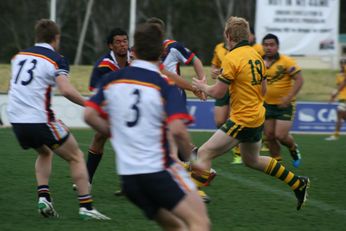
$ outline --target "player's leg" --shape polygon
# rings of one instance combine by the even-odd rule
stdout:
[[[296,144],[294,139],[292,135],[289,132],[292,126],[292,121],[288,120],[277,120],[276,127],[275,136],[278,141],[283,145],[287,147],[293,159],[293,166],[297,168],[300,164],[301,160],[301,154],[297,144]]]
[[[35,149],[38,154],[35,164],[35,173],[37,182],[38,204],[38,209],[39,213],[45,217],[58,217],[58,213],[55,210],[53,206],[52,199],[50,194],[49,183],[49,178],[51,174],[52,166],[53,152],[46,146],[44,145]]]
[[[151,188],[156,188],[158,194],[150,198],[158,204],[160,208],[163,208],[170,212],[176,217],[184,223],[187,227],[189,228],[185,230],[210,230],[210,224],[205,205],[202,200],[199,196],[195,186],[186,171],[178,164],[174,164],[167,169],[167,173],[162,173],[164,174],[157,179],[161,186],[151,186]],[[172,194],[163,195],[162,191],[163,192],[169,192]],[[160,210],[159,209],[158,213],[159,217],[155,217],[160,219]]]
[[[223,98],[215,100],[214,113],[214,117],[215,123],[217,128],[219,128],[226,122],[229,117],[230,111],[229,103],[230,97],[228,91]],[[242,163],[240,151],[239,146],[235,146],[232,150],[232,152],[231,152],[233,157],[232,164],[240,164]]]
[[[102,158],[104,150],[104,146],[108,138],[97,132],[96,132],[93,137],[93,139],[88,151],[87,168],[89,176],[89,181],[91,185],[95,173],[100,162]]]
[[[208,217],[206,208],[203,202],[199,196],[198,195],[196,191],[192,191],[187,193],[183,199],[177,204],[173,210],[171,210],[172,214],[173,214],[187,225],[188,229],[186,230],[197,231],[206,231],[210,230],[210,222]]]
[[[295,194],[297,199],[297,211],[301,208],[306,200],[307,193],[307,189],[309,185],[309,178],[295,175],[294,173],[288,170],[281,164],[273,158],[266,156],[261,156],[259,155],[261,144],[261,140],[256,142],[249,142],[241,143],[240,146],[242,152],[242,156],[244,164],[249,167],[258,170],[267,174],[275,177],[283,181],[291,187]]]
[[[225,153],[233,147],[237,145],[238,141],[229,136],[223,131],[219,129],[209,138],[209,140],[202,145],[198,150],[198,157],[197,162],[198,162],[206,169],[210,169],[211,167],[211,160]]]
[[[35,164],[35,173],[38,186],[39,185],[48,185],[49,181],[49,178],[51,174],[52,166],[53,153],[47,146],[43,145],[43,146],[39,148],[35,148],[38,153],[38,155]]]
[[[280,152],[281,152],[281,150],[280,143],[276,140],[275,136],[276,120],[274,119],[266,119],[264,123],[264,134],[266,137],[267,142],[270,154],[271,157],[276,159],[276,160],[280,161],[282,160]]]
[[[217,128],[221,127],[227,120],[229,116],[229,106],[228,104],[220,106],[219,106],[215,104],[214,111],[214,117],[215,123]]]
[[[192,169],[192,173],[191,176],[195,183],[199,187],[208,186],[211,181],[213,180],[216,175],[215,171],[211,169],[212,160],[217,157],[224,154],[239,143],[239,141],[233,138],[226,134],[223,130],[219,129],[210,137],[208,141],[203,144],[198,150],[198,154],[197,163],[203,169]],[[229,126],[229,123],[225,123],[226,131]]]
[[[330,141],[337,140],[339,139],[341,127],[344,120],[346,120],[346,103],[344,102],[339,102],[337,108],[337,120],[335,124],[335,132],[330,136],[326,138],[325,139],[325,140]]]
[[[162,228],[163,230],[168,231],[187,231],[188,229],[187,225],[179,218],[171,212],[165,209],[161,208],[158,212],[154,219]]]
[[[191,174],[190,162],[185,162],[181,161],[180,154],[174,139],[173,138],[169,131],[167,135],[170,147],[170,154],[171,158],[175,160],[178,163],[182,165],[185,169],[187,171]],[[198,192],[200,196],[203,200],[205,203],[209,203],[211,200],[210,198],[203,190],[199,189]],[[194,150],[198,150],[196,146],[192,144],[191,145],[191,151],[193,156],[195,152]]]
[[[46,141],[50,141],[54,139],[46,124],[12,124],[12,128],[15,134],[18,141],[23,149],[27,149],[32,148],[36,150],[38,154],[35,165],[35,171],[37,183],[38,205],[38,212],[45,217],[58,217],[58,215],[54,209],[50,193],[49,184],[49,178],[51,173],[52,159],[53,155],[52,152],[45,144]]]
[[[100,213],[92,207],[92,201],[93,203],[92,197],[90,193],[89,183],[89,179],[83,154],[81,150],[80,150],[76,141],[72,134],[70,134],[64,143],[53,151],[69,163],[71,176],[73,181],[77,186],[78,194],[78,198],[80,206],[79,214],[82,219],[93,219],[108,220],[109,218]]]

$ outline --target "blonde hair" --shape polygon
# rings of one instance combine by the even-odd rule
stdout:
[[[243,40],[248,40],[249,38],[250,30],[248,21],[244,19],[245,18],[231,16],[226,22],[225,24],[225,28],[224,32],[227,37],[229,37],[230,36],[232,40],[233,41],[237,43]]]

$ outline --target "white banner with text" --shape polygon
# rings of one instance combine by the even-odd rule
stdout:
[[[337,55],[338,49],[339,17],[339,0],[257,0],[255,30],[258,43],[261,43],[263,38],[266,34],[271,33],[279,37],[280,44],[280,52],[287,55],[326,56]]]

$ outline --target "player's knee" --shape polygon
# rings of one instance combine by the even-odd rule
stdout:
[[[191,231],[192,230],[202,230],[200,231],[205,230],[210,230],[211,224],[211,223],[207,215],[201,215],[203,216],[199,216],[199,218],[193,222],[193,223],[189,225]]]
[[[252,168],[256,167],[259,160],[260,159],[256,156],[249,156],[243,155],[242,158],[243,164],[247,167]]]
[[[275,134],[275,139],[279,140],[281,142],[286,140],[288,135],[289,134],[283,133],[277,133],[279,134]]]
[[[275,133],[274,132],[266,131],[265,134],[266,140],[269,141],[275,140]]]
[[[84,160],[84,155],[82,151],[78,149],[75,150],[70,152],[69,158],[68,161],[71,162],[83,162]]]
[[[199,148],[198,149],[198,150],[197,154],[198,158],[202,158],[206,157],[212,153],[212,150],[211,150],[207,147],[204,145],[203,145]]]

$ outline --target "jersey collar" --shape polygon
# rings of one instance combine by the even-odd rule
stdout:
[[[249,44],[248,40],[244,40],[240,41],[238,44],[237,43],[235,47],[230,50],[231,51],[237,48],[244,46],[249,46]]]
[[[111,56],[114,62],[114,63],[119,70],[121,68],[118,63],[115,55],[113,50],[110,51],[110,56]],[[130,62],[131,58],[130,57],[130,53],[131,52],[127,51],[127,59],[126,66],[128,66]]]
[[[137,67],[145,69],[156,72],[160,73],[159,66],[151,62],[143,60],[135,60],[131,62],[130,66]]]
[[[272,60],[273,60],[271,65],[280,59],[280,55],[278,51],[273,57]],[[263,57],[263,60],[268,60],[268,58],[265,54]]]
[[[54,51],[54,49],[50,44],[46,43],[35,43],[35,46],[43,47]]]

